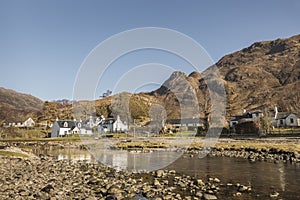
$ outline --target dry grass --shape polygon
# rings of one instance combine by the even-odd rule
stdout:
[[[277,151],[292,152],[300,152],[300,143],[293,141],[280,142],[272,141],[252,141],[247,140],[243,141],[224,141],[216,143],[214,147],[218,149],[237,150],[243,150],[247,149],[261,151],[261,150],[265,151],[269,151],[271,149],[276,149]],[[117,147],[125,149],[136,148],[160,148],[177,147],[181,147],[183,148],[189,146],[189,148],[199,148],[203,146],[203,142],[199,141],[190,143],[190,145],[188,139],[186,142],[167,140],[162,141],[139,141],[125,142],[121,142],[116,144]]]
[[[22,153],[16,152],[6,151],[0,150],[0,156],[9,157],[30,157],[27,155]]]

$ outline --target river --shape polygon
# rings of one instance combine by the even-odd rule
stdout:
[[[61,149],[59,150],[48,150],[44,153],[54,156],[58,160],[66,159],[71,160],[77,160],[98,161],[111,166],[119,170],[137,171],[142,170],[154,170],[160,168],[173,169],[180,173],[195,177],[204,179],[210,177],[218,177],[224,183],[239,183],[245,185],[251,185],[253,193],[247,198],[239,198],[242,199],[270,199],[269,194],[275,191],[280,193],[279,197],[276,199],[290,199],[288,200],[300,199],[300,192],[299,188],[300,182],[300,165],[298,164],[283,163],[257,162],[249,162],[248,160],[240,158],[216,157],[205,157],[200,159],[198,156],[191,157],[187,155],[179,157],[175,162],[170,163],[181,154],[174,152],[152,152],[146,153],[119,151],[110,151],[97,153],[75,149]],[[228,196],[221,199],[230,199]]]

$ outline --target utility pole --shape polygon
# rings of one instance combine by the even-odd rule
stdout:
[[[134,129],[133,137],[135,138],[135,128],[136,124],[135,123],[135,119],[133,119]]]

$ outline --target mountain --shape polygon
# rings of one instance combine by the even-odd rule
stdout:
[[[18,120],[23,117],[32,114],[38,114],[38,121],[53,121],[57,117],[61,119],[71,119],[73,116],[73,108],[77,109],[75,118],[85,118],[91,114],[102,115],[109,117],[119,114],[123,120],[130,121],[134,119],[136,123],[142,123],[150,120],[151,110],[154,106],[161,111],[163,109],[168,119],[175,119],[181,117],[208,117],[213,112],[224,112],[218,107],[214,107],[212,101],[216,102],[220,105],[226,105],[227,120],[232,116],[242,114],[244,109],[249,110],[260,109],[265,111],[273,108],[277,106],[279,110],[293,112],[300,115],[300,34],[289,38],[267,41],[257,42],[248,47],[236,52],[227,55],[222,58],[214,65],[209,67],[203,72],[193,72],[188,75],[182,72],[174,72],[164,83],[160,88],[151,92],[135,94],[123,93],[92,101],[71,102],[67,100],[63,100],[60,102],[44,102],[30,95],[21,94],[4,88],[0,88],[0,119],[13,120]],[[222,102],[223,91],[222,85],[226,94],[226,102]],[[127,117],[129,112],[131,115],[131,119]]]
[[[134,98],[140,97],[150,108],[152,104],[158,104],[163,106],[169,119],[179,118],[184,111],[191,114],[188,116],[207,117],[212,110],[218,111],[218,108],[212,108],[212,99],[217,102],[222,95],[222,83],[226,92],[226,104],[227,120],[232,116],[242,114],[244,109],[248,110],[259,109],[266,111],[277,106],[280,110],[293,112],[300,115],[300,34],[292,37],[284,39],[279,39],[272,41],[267,41],[257,42],[248,47],[225,56],[218,61],[215,65],[211,66],[202,73],[194,72],[188,75],[182,72],[174,72],[164,83],[159,89],[148,93],[135,94]],[[106,100],[101,98],[98,102],[99,107],[103,101],[106,101],[106,108],[109,107]],[[196,109],[197,105],[200,112],[192,114]],[[194,105],[196,95],[198,104]],[[195,95],[192,94],[191,90],[195,91]],[[213,89],[208,91],[208,86]],[[184,108],[182,110],[182,103]]]
[[[20,93],[9,89],[7,89],[0,87],[0,121],[11,122],[22,122],[28,117],[32,117],[34,118],[42,111],[43,101],[31,95],[27,94]]]
[[[277,106],[280,110],[284,110],[294,112],[300,114],[300,34],[286,39],[279,39],[271,41],[256,42],[249,47],[225,56],[219,61],[216,64],[220,71],[226,87],[228,103],[228,111],[229,115],[234,115],[240,113],[242,109],[268,109]]]

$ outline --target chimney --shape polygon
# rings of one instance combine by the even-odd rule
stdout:
[[[274,118],[276,119],[277,118],[278,110],[277,106],[275,106],[274,110],[275,114]]]

